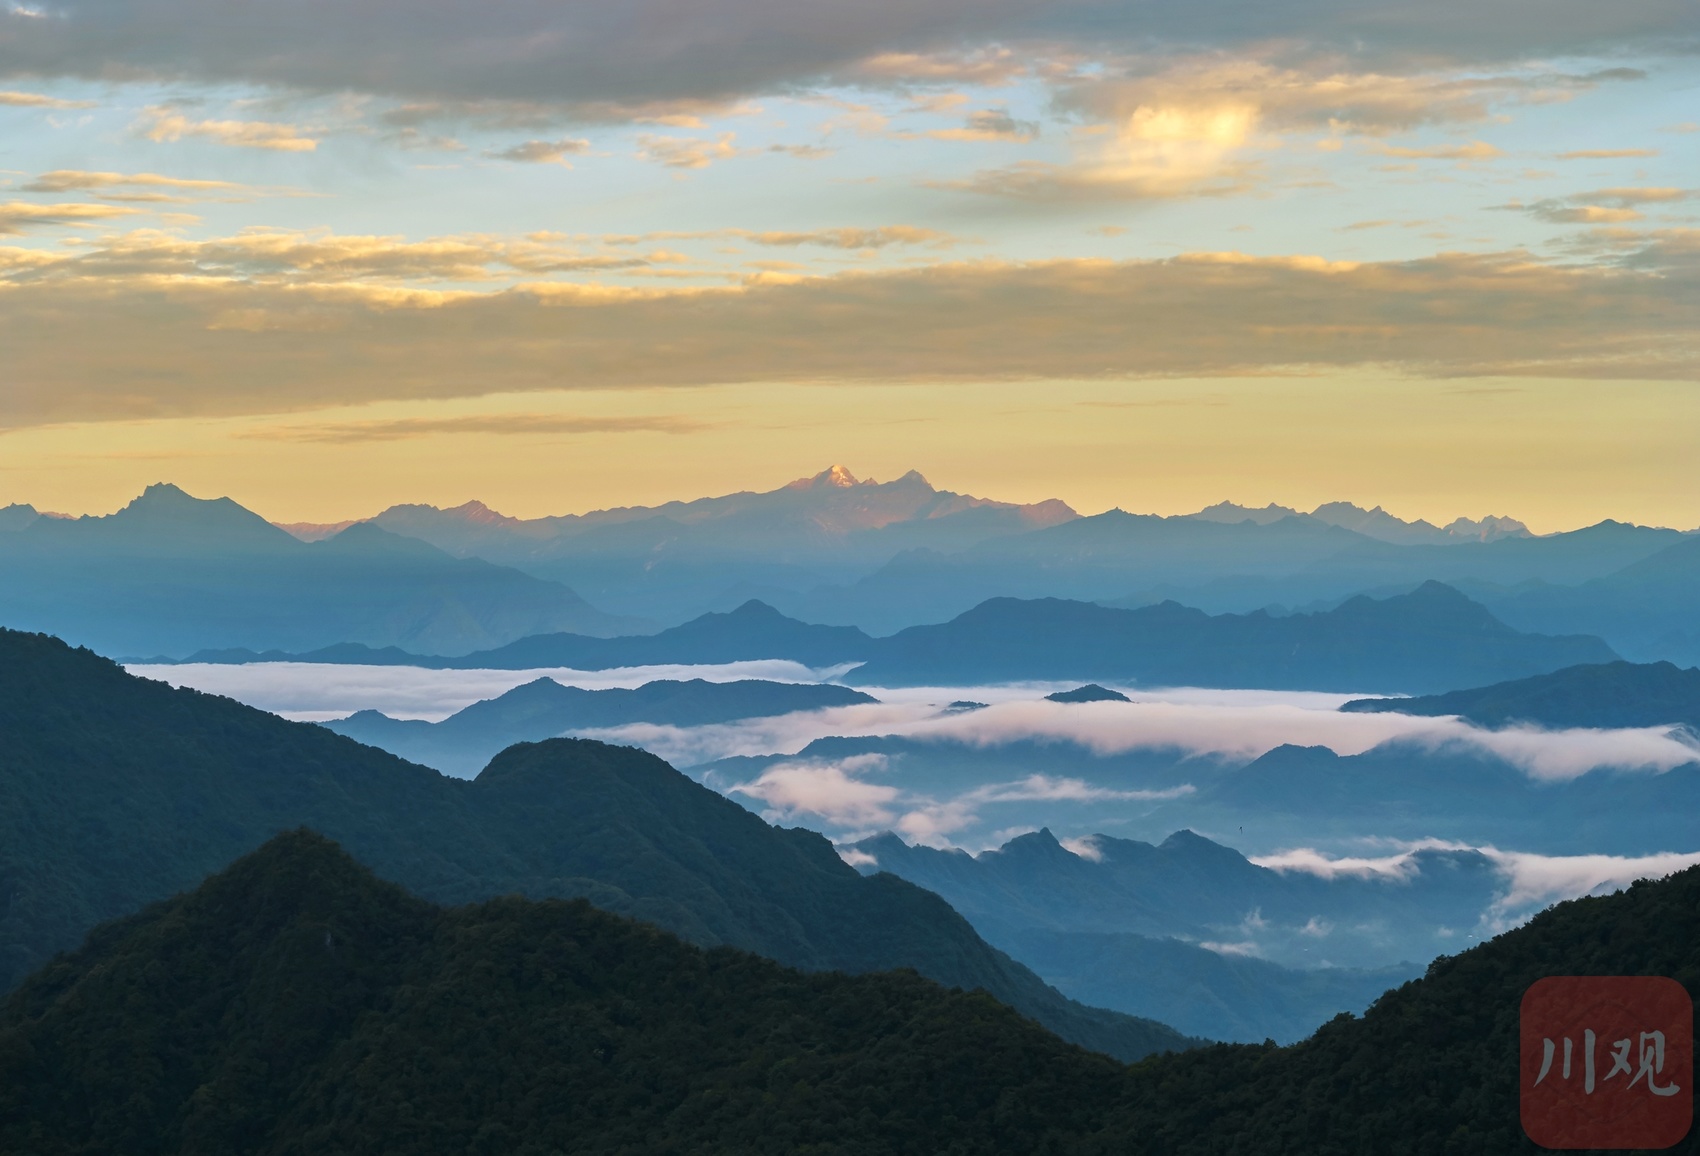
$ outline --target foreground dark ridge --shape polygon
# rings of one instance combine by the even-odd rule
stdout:
[[[946,991],[911,974],[805,975],[727,948],[705,952],[583,904],[506,899],[444,912],[378,880],[323,838],[299,831],[281,836],[191,893],[99,929],[80,952],[56,960],[0,1004],[0,1151],[39,1153],[385,1153],[514,1152],[1109,1153],[1355,1156],[1538,1152],[1518,1130],[1515,1039],[1519,996],[1532,980],[1549,974],[1662,974],[1700,984],[1700,867],[1608,897],[1561,904],[1523,928],[1430,968],[1427,976],[1386,995],[1360,1021],[1344,1015],[1294,1047],[1220,1045],[1124,1067],[1063,1043],[984,996]]]
[[[1113,1097],[1120,1067],[1067,1045],[984,996],[949,992],[912,974],[806,975],[738,951],[704,951],[582,904],[507,899],[444,912],[376,879],[325,839],[305,832],[282,835],[191,893],[99,931],[81,953],[51,965],[0,1007],[0,1146],[7,1152],[351,1152],[990,1151],[1011,1128],[1023,1136],[1071,1130],[1058,1102],[1101,1114]]]
[[[586,898],[601,908],[648,921],[701,945],[733,945],[803,969],[857,972],[909,967],[948,985],[982,988],[1073,1041],[1125,1059],[1193,1042],[1162,1024],[1074,1003],[979,937],[941,898],[890,875],[863,879],[817,833],[776,828],[643,751],[576,739],[509,747],[473,781],[452,779],[312,725],[292,723],[232,701],[132,677],[113,663],[48,637],[0,630],[0,990],[5,990],[97,924],[188,888],[283,830],[305,825],[326,833],[382,875],[435,902],[460,903],[507,894]]]

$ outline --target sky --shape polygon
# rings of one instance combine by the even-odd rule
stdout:
[[[939,0],[842,5],[816,0],[555,0],[305,0],[259,5],[197,0],[13,0],[0,9],[0,498],[73,513],[111,511],[155,480],[234,498],[279,521],[335,521],[408,500],[452,506],[473,497],[522,517],[779,485],[839,461],[880,480],[918,467],[940,486],[1002,498],[1177,514],[1221,500],[1306,507],[1341,498],[1439,522],[1504,513],[1545,532],[1612,518],[1692,528],[1700,523],[1693,462],[1700,430],[1700,12],[1687,0],[1273,1],[1253,7],[1192,0]]]

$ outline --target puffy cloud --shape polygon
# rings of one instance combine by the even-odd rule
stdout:
[[[1670,204],[1691,199],[1696,195],[1695,190],[1670,187],[1619,187],[1602,189],[1527,204],[1515,203],[1501,207],[1522,211],[1547,222],[1603,226],[1621,224],[1642,219],[1641,206]]]
[[[298,126],[277,122],[232,120],[194,120],[171,108],[155,106],[147,109],[137,128],[147,139],[157,142],[175,142],[189,136],[207,139],[221,145],[278,151],[301,152],[316,150],[318,142]]]
[[[734,143],[736,133],[724,132],[712,140],[693,138],[650,135],[639,135],[639,157],[673,168],[695,169],[706,168],[716,161],[735,157],[740,152]]]
[[[1040,133],[1039,123],[1032,121],[1017,121],[1006,109],[986,109],[971,113],[961,127],[931,130],[924,134],[933,139],[957,141],[1002,141],[1025,142],[1035,139]]]
[[[559,140],[528,140],[501,150],[492,151],[488,155],[494,158],[520,163],[546,163],[566,165],[566,156],[579,154],[589,150],[589,140],[568,138]]]
[[[890,807],[902,792],[897,788],[852,777],[855,771],[883,765],[883,758],[874,756],[819,763],[781,763],[768,767],[756,780],[735,786],[731,790],[763,802],[772,818],[789,820],[801,816],[821,817],[840,827],[859,828],[879,827],[890,824],[896,816]]]

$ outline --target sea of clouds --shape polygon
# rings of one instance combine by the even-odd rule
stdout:
[[[656,665],[581,672],[570,668],[441,670],[407,666],[376,666],[289,662],[234,664],[127,665],[130,674],[225,696],[296,721],[325,721],[371,708],[395,718],[438,721],[478,701],[493,698],[542,676],[585,689],[633,688],[652,681],[700,679],[717,682],[758,679],[786,682],[820,682],[842,673],[843,668],[816,670],[787,660],[765,660],[713,665]]]
[[[1659,773],[1700,759],[1700,744],[1684,729],[1659,727],[1607,730],[1483,729],[1458,719],[1338,711],[1347,694],[1197,689],[1123,690],[1132,701],[1060,704],[1043,696],[1073,684],[1035,683],[988,686],[865,688],[881,702],[698,727],[640,724],[582,732],[585,736],[641,746],[684,768],[737,756],[781,756],[746,774],[714,772],[699,775],[709,785],[749,804],[771,821],[810,826],[842,842],[893,829],[909,842],[983,849],[1034,828],[1017,820],[1026,808],[1071,804],[1083,819],[1186,800],[1196,789],[1186,782],[1148,789],[1099,783],[1041,768],[1011,777],[1008,765],[989,766],[986,780],[959,791],[933,795],[894,778],[889,758],[876,752],[839,758],[799,757],[818,738],[896,736],[924,743],[987,749],[1012,744],[1067,744],[1103,757],[1151,749],[1234,764],[1249,761],[1283,744],[1327,747],[1346,757],[1394,742],[1437,753],[1476,753],[1494,756],[1539,781],[1560,782],[1596,771]],[[705,666],[650,666],[591,672],[566,669],[464,670],[292,663],[131,666],[132,673],[231,697],[293,719],[313,722],[372,708],[395,717],[436,720],[542,676],[589,689],[638,686],[657,679],[829,681],[842,670],[813,670],[790,661],[764,661]],[[1554,901],[1610,890],[1699,863],[1700,853],[1543,855],[1441,839],[1395,841],[1364,833],[1359,851],[1298,845],[1253,857],[1260,866],[1328,878],[1375,877],[1397,884],[1413,877],[1422,850],[1473,850],[1487,858],[1503,880],[1502,893],[1480,919],[1479,935],[1502,930]],[[1091,837],[1064,839],[1074,853],[1092,858]],[[949,709],[958,702],[985,704],[972,709]]]

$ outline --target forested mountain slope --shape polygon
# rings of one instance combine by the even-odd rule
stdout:
[[[697,943],[735,945],[801,968],[861,971],[909,966],[945,983],[985,989],[1071,1038],[1125,1057],[1185,1042],[1161,1024],[1074,1004],[984,941],[941,898],[892,876],[861,877],[816,833],[775,828],[644,751],[563,738],[510,748],[473,781],[452,779],[309,724],[292,723],[235,702],[132,677],[113,663],[45,636],[0,631],[0,947],[0,988],[6,988],[100,923],[192,886],[281,831],[307,825],[339,841],[362,862],[427,899],[455,903],[518,892],[533,897],[586,897],[602,908],[650,921]]]
[[[320,837],[303,831],[282,836],[191,893],[100,929],[80,952],[55,960],[0,1004],[0,1150],[37,1153],[453,1153],[472,1152],[1142,1153],[1156,1156],[1537,1153],[1518,1127],[1518,1009],[1525,988],[1546,975],[1663,975],[1700,985],[1700,868],[1607,897],[1570,902],[1384,996],[1361,1020],[1344,1015],[1298,1046],[1218,1045],[1123,1067],[1060,1042],[983,996],[949,992],[911,975],[805,975],[724,948],[706,953],[581,905],[508,899],[443,912],[377,880]],[[1700,1151],[1692,1134],[1673,1151]]]

